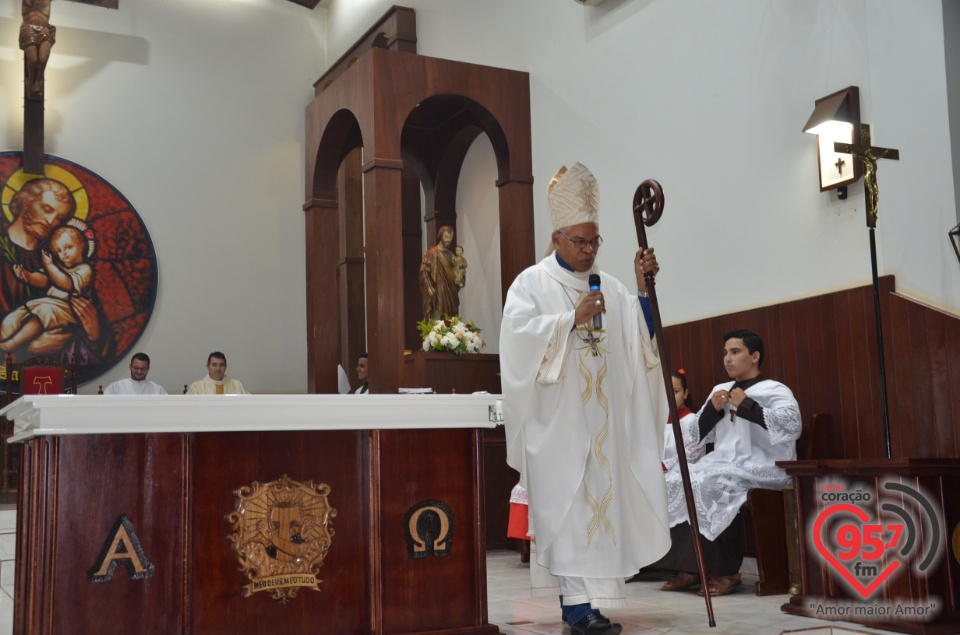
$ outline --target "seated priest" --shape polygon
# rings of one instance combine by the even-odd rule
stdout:
[[[134,354],[129,365],[130,377],[116,381],[108,385],[104,391],[104,395],[164,395],[168,394],[163,387],[147,379],[147,375],[150,369],[150,359],[147,354],[139,352]]]
[[[764,378],[760,372],[764,351],[762,338],[745,328],[724,333],[723,364],[732,381],[715,386],[697,416],[701,446],[713,442],[714,450],[689,466],[689,470],[708,578],[700,594],[707,588],[712,595],[726,595],[741,583],[739,572],[743,557],[739,547],[739,524],[735,519],[751,488],[780,489],[788,485],[789,480],[784,470],[774,465],[778,461],[796,459],[795,443],[801,432],[801,419],[798,404],[789,388],[779,382]],[[679,467],[675,464],[666,474],[669,519],[672,543],[670,551],[654,566],[679,572],[676,577],[663,585],[664,590],[679,590],[697,586],[700,582]]]
[[[207,369],[208,375],[190,385],[187,394],[225,394],[229,395],[244,394],[250,394],[239,381],[226,376],[227,363],[223,353],[216,351],[208,355]]]

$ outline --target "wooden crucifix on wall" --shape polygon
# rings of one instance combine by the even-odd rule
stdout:
[[[19,34],[19,46],[24,52],[24,171],[30,174],[43,174],[44,154],[44,129],[43,112],[44,72],[52,47],[55,42],[56,28],[49,23],[51,0],[22,0],[22,22]]]
[[[26,173],[42,175],[44,170],[44,87],[46,65],[56,38],[56,27],[50,24],[51,0],[22,0],[22,21],[19,33],[19,48],[24,51],[24,157],[23,168]],[[74,0],[86,4],[117,9],[119,0]]]

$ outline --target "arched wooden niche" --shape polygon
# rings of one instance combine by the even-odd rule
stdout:
[[[370,48],[340,70],[336,77],[319,81],[314,101],[306,108],[306,233],[309,391],[336,392],[336,364],[341,363],[351,370],[364,345],[364,327],[370,354],[371,387],[374,392],[395,392],[401,384],[404,349],[418,349],[420,341],[414,325],[420,317],[420,295],[417,276],[424,230],[431,237],[442,224],[457,225],[456,192],[464,158],[472,142],[483,132],[490,140],[497,161],[502,295],[519,272],[534,262],[533,206],[528,73],[426,57],[398,50]],[[425,196],[426,219],[421,217],[421,185]]]

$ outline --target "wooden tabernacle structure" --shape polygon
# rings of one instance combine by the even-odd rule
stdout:
[[[424,230],[432,246],[439,226],[457,227],[457,193],[464,157],[479,135],[486,134],[496,156],[499,215],[489,221],[499,224],[501,302],[515,276],[535,262],[533,210],[529,77],[528,73],[418,55],[415,13],[410,8],[394,7],[315,83],[315,99],[306,107],[305,195],[307,275],[308,391],[336,393],[336,364],[351,368],[360,352],[369,351],[370,390],[375,393],[393,393],[406,384],[404,350],[418,350],[422,343],[415,324],[422,316],[418,272],[423,250]]]

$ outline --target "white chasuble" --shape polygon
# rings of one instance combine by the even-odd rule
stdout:
[[[670,547],[664,483],[660,456],[667,405],[662,373],[637,297],[615,279],[600,272],[606,310],[601,331],[574,325],[575,307],[589,290],[587,272],[579,273],[563,269],[552,254],[520,274],[510,288],[504,309],[500,348],[508,463],[521,472],[521,483],[528,491],[531,526],[535,536],[537,561],[556,576],[599,578],[629,577],[664,554]]]
[[[779,489],[788,486],[789,480],[785,471],[775,465],[776,461],[796,459],[795,441],[800,437],[801,425],[799,407],[790,389],[774,380],[763,380],[746,388],[745,393],[762,407],[766,428],[731,414],[731,404],[726,404],[720,421],[700,442],[701,446],[714,442],[714,450],[689,467],[692,488],[697,511],[700,534],[712,541],[732,523],[752,488]],[[671,527],[689,520],[679,469],[675,467],[666,474]],[[735,383],[729,382],[716,386],[709,392],[711,396],[720,389],[728,391]],[[709,398],[701,410],[713,407]]]
[[[223,380],[218,381],[210,378],[209,375],[189,385],[188,394],[214,394],[235,395],[250,394],[244,387],[240,381],[224,376]]]

